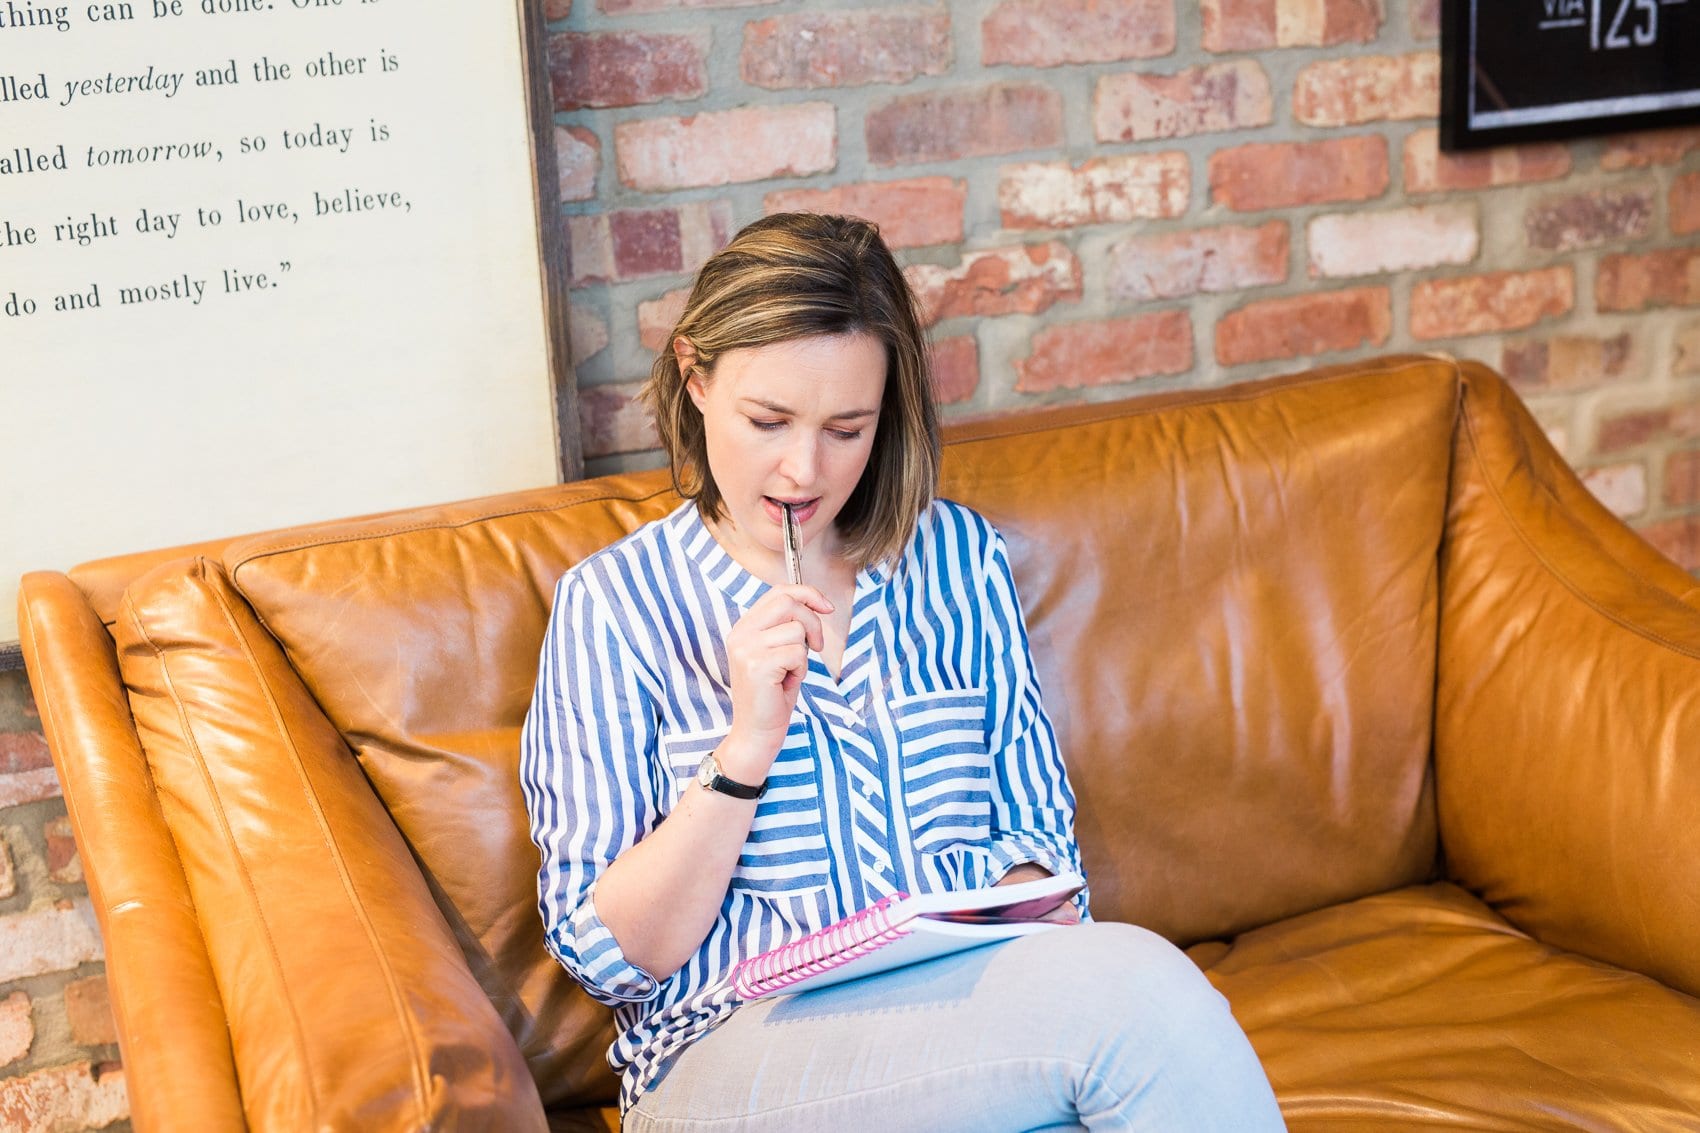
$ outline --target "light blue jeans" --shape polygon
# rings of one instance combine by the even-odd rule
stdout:
[[[1255,1132],[1285,1128],[1267,1078],[1227,1003],[1183,953],[1152,932],[1121,923],[1093,923],[1030,936],[828,989],[748,1004],[682,1053],[625,1117],[626,1133],[843,1130],[996,1133],[1044,1129]]]

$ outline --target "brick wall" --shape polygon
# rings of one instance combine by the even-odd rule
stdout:
[[[571,266],[574,339],[591,473],[657,464],[653,432],[632,398],[682,301],[693,268],[740,226],[771,210],[806,208],[852,212],[880,221],[931,314],[947,416],[980,415],[1046,402],[1112,399],[1163,388],[1208,386],[1390,351],[1442,350],[1483,360],[1505,372],[1600,498],[1681,563],[1700,569],[1700,129],[1512,148],[1459,157],[1437,151],[1439,0],[953,0],[937,4],[820,3],[797,0],[551,0],[550,44]]]
[[[128,1130],[128,1105],[108,1000],[98,931],[63,802],[23,671],[0,671],[0,1131],[56,1133],[81,1129]]]

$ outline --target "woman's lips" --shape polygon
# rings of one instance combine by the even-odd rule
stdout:
[[[794,517],[799,524],[805,524],[818,508],[821,499],[817,497],[803,501],[783,501],[791,503]],[[782,501],[773,497],[763,496],[763,506],[769,518],[776,524],[783,524],[783,510]]]

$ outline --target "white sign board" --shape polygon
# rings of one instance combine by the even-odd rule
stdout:
[[[0,642],[14,641],[17,575],[98,557],[322,519],[552,483],[559,478],[520,11],[500,5],[444,5],[393,0],[130,0],[112,3],[0,0],[0,596]]]

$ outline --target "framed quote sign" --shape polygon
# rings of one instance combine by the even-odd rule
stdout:
[[[537,486],[579,475],[577,416],[567,344],[554,131],[537,0],[469,6],[398,0],[117,0],[101,3],[0,0],[0,420],[6,423],[4,490],[0,492],[0,654],[16,639],[15,590],[21,572],[301,523]]]
[[[1455,150],[1700,121],[1700,0],[1443,0],[1441,146]]]

